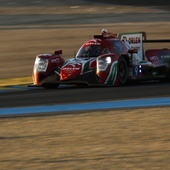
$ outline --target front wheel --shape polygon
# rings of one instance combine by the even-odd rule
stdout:
[[[124,57],[120,57],[120,58],[118,62],[117,74],[118,78],[119,84],[120,85],[122,86],[126,84],[128,79],[128,67],[126,59]]]

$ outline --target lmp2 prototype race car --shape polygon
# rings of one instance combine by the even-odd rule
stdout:
[[[33,79],[33,84],[28,86],[34,87],[55,88],[62,84],[73,84],[81,86],[87,85],[88,86],[121,86],[125,85],[129,82],[133,82],[145,80],[149,80],[170,79],[170,49],[166,48],[160,49],[149,49],[144,52],[144,43],[169,43],[170,40],[166,39],[154,40],[146,40],[146,32],[126,33],[121,33],[114,34],[109,32],[105,29],[103,29],[100,35],[94,35],[94,37],[83,44],[78,51],[74,58],[69,59],[65,61],[62,55],[62,50],[55,50],[53,54],[40,54],[36,56],[35,63],[33,69],[32,75]]]

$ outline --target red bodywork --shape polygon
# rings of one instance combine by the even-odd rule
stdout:
[[[148,60],[154,64],[159,64],[166,63],[170,60],[170,56],[169,53],[170,55],[170,50],[168,49],[150,49],[152,50],[147,50],[145,53],[146,56]]]
[[[70,64],[63,66],[60,72],[60,76],[61,74],[60,79],[62,81],[67,80],[71,80],[71,79],[80,75],[82,67],[82,64],[80,63],[76,63],[78,64]]]
[[[44,72],[37,72],[34,67],[32,75],[34,84],[39,84],[51,74],[52,76],[54,69],[60,68],[58,67],[62,67],[62,66],[64,63],[65,62],[62,56],[62,50],[57,51],[59,52],[55,51],[54,50],[54,54],[40,54],[36,56],[36,59],[41,59],[48,60],[48,66],[46,71]],[[58,76],[57,75],[59,81],[59,74]]]
[[[128,81],[150,79],[156,79],[163,76],[163,77],[168,78],[170,77],[170,49],[152,49],[144,51],[143,47],[143,43],[162,42],[170,42],[170,40],[146,40],[146,33],[140,32],[138,33],[127,33],[119,34],[105,33],[101,35],[94,35],[94,38],[84,43],[80,48],[77,53],[75,57],[65,61],[62,56],[62,50],[58,50],[53,53],[55,54],[41,54],[37,55],[32,75],[33,77],[34,86],[44,86],[47,84],[76,84],[101,85],[110,86],[125,85]]]

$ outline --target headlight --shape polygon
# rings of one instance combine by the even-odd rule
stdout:
[[[106,63],[109,64],[111,63],[111,57],[106,57]]]
[[[97,72],[101,71],[105,71],[107,67],[111,62],[111,57],[107,56],[109,57],[103,58],[101,58],[97,59]]]
[[[36,58],[34,66],[34,71],[39,72],[46,72],[48,65],[48,59]]]

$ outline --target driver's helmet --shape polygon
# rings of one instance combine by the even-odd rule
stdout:
[[[105,28],[103,28],[101,32],[101,34],[109,33],[108,32],[106,28]]]

